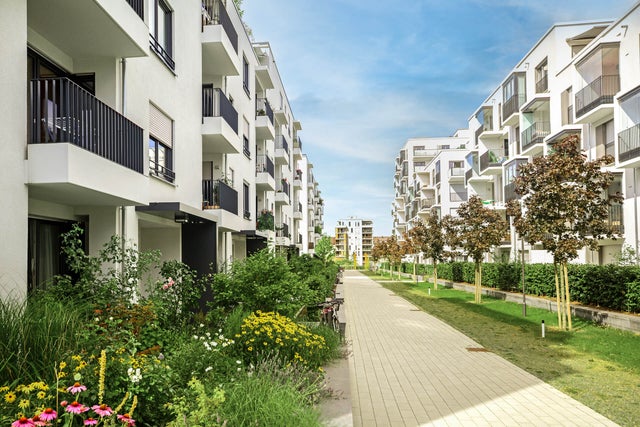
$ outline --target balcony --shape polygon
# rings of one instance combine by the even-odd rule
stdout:
[[[451,182],[456,182],[460,181],[460,182],[464,181],[465,175],[465,171],[464,167],[454,167],[449,169],[449,177],[448,181]]]
[[[625,130],[624,130],[618,134],[618,162],[622,164],[624,163],[624,167],[635,167],[640,165],[640,124],[637,124]]]
[[[269,156],[263,154],[257,156],[256,161],[256,189],[264,191],[275,191],[275,167],[273,161]]]
[[[238,214],[238,196],[237,191],[221,180],[202,180],[203,202],[203,209],[221,209],[236,215]]]
[[[538,81],[537,80],[535,86],[536,90],[536,93],[541,94],[539,93],[544,93],[548,91],[548,75],[545,74],[545,75],[541,77]]]
[[[27,5],[27,25],[45,40],[73,58],[106,57],[112,58],[149,56],[149,30],[143,19],[144,9],[142,0],[58,0],[54,2],[49,0],[28,0]]]
[[[275,159],[276,165],[282,165],[289,164],[290,160],[289,149],[289,145],[284,135],[277,135],[275,142]]]
[[[290,205],[290,188],[289,184],[285,180],[281,180],[281,182],[277,185],[276,194],[275,200],[276,204],[285,205]]]
[[[64,201],[70,204],[130,205],[144,203],[148,196],[144,192],[148,184],[144,173],[144,153],[143,130],[135,124],[66,78],[36,79],[30,82],[30,121],[28,155],[29,167],[28,184],[43,190],[39,198]]]
[[[521,133],[521,154],[524,155],[527,150],[531,149],[534,145],[543,143],[545,137],[547,137],[550,133],[550,123],[545,121],[541,122],[535,122]]]
[[[285,223],[275,225],[276,231],[276,245],[281,246],[288,246],[290,243],[290,238],[289,225]]]
[[[272,75],[272,65],[273,61],[270,52],[270,48],[268,44],[263,44],[255,43],[254,47],[258,60],[258,64],[255,70],[256,76],[263,90],[272,89],[275,87]]]
[[[502,165],[507,159],[507,155],[503,149],[493,149],[495,150],[490,150],[480,155],[480,173],[489,174],[500,174],[502,170]]]
[[[274,118],[273,111],[267,99],[265,98],[256,98],[256,120],[255,124],[256,132],[256,139],[261,140],[273,140],[275,135],[274,122]]]
[[[622,205],[618,204],[614,204],[609,206],[609,211],[608,224],[612,229],[613,232],[618,235],[624,235],[624,226],[623,219],[624,215]]]
[[[222,1],[220,0],[202,0],[202,31],[201,35],[202,53],[202,71],[205,76],[212,75],[221,76],[236,76],[240,75],[240,66],[238,52],[238,34],[228,13]]]
[[[576,93],[575,97],[576,123],[582,124],[594,122],[602,118],[613,113],[613,100],[614,96],[620,89],[620,75],[604,75],[597,78],[583,89]]]
[[[512,126],[518,124],[518,115],[520,108],[525,102],[525,94],[521,93],[514,95],[506,101],[502,107],[503,113],[503,126]]]
[[[297,220],[301,220],[303,217],[303,209],[302,202],[301,204],[298,200],[294,201],[294,209],[293,218]]]
[[[417,150],[413,150],[413,157],[414,161],[425,161],[433,158],[438,154],[438,150],[434,149],[421,149]]]
[[[241,153],[240,140],[238,136],[238,113],[223,92],[218,88],[214,88],[213,85],[203,85],[202,105],[203,119],[202,129],[203,141],[203,152],[208,153]]]

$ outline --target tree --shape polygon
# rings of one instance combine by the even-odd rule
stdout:
[[[385,241],[388,239],[378,239],[372,248],[371,253],[371,257],[375,264],[376,263],[381,259],[386,257],[387,250],[386,247],[387,242]]]
[[[418,220],[410,230],[405,235],[405,252],[415,254],[420,252],[427,258],[431,258],[433,267],[433,271],[434,289],[437,289],[437,264],[443,260],[444,250],[445,245],[444,240],[444,235],[441,221],[438,216],[437,212],[434,210],[429,213],[425,222]],[[414,276],[415,274],[415,262],[414,264]]]
[[[601,170],[603,166],[614,161],[610,155],[589,162],[580,149],[580,138],[575,134],[564,139],[553,146],[553,151],[547,156],[534,158],[532,162],[520,166],[519,173],[515,180],[515,192],[522,196],[522,208],[513,200],[509,205],[508,214],[513,215],[515,228],[530,244],[540,242],[543,248],[552,254],[554,262],[559,327],[571,330],[570,289],[568,280],[567,263],[578,257],[578,250],[588,246],[592,250],[597,250],[599,240],[603,238],[615,238],[614,230],[608,223],[610,205],[623,201],[620,194],[608,195],[607,191],[614,179],[613,173]]]
[[[335,254],[335,250],[331,242],[331,238],[328,236],[322,236],[316,244],[314,252],[316,256],[322,260],[324,264],[326,264],[331,261],[332,261]]]
[[[402,250],[405,254],[409,254],[413,255],[413,275],[415,280],[417,281],[416,276],[416,271],[417,257],[421,251],[423,231],[424,226],[422,225],[421,221],[418,220],[409,231],[403,233],[403,240],[401,244]]]
[[[481,303],[482,262],[484,255],[501,242],[508,230],[506,222],[497,211],[484,207],[481,197],[473,196],[467,202],[462,204],[457,211],[458,217],[448,216],[442,220],[451,246],[462,249],[465,255],[473,259],[475,266],[475,303]]]
[[[396,266],[399,274],[399,268],[402,261],[402,257],[405,255],[404,249],[398,241],[397,237],[394,235],[387,239],[386,250],[387,248],[387,257],[391,265],[391,273],[393,279],[393,267]]]

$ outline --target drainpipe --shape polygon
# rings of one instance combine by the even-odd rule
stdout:
[[[126,58],[121,58],[121,113],[123,116],[126,115],[126,84]],[[125,206],[121,204],[120,208],[120,212],[121,216],[120,221],[121,244],[121,248],[123,255],[125,250],[126,230],[125,222],[126,220],[126,213]],[[124,269],[124,264],[121,268]]]
[[[634,219],[635,217],[634,231],[635,249],[636,259],[637,261],[639,246],[638,237],[639,233],[638,228],[638,201],[637,190],[636,171],[637,167],[633,167],[633,186],[634,208]]]

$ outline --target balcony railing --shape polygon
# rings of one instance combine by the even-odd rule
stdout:
[[[620,89],[620,75],[604,75],[597,78],[587,86],[575,94],[576,117],[579,117],[590,111],[600,105],[613,103],[613,97]]]
[[[640,123],[618,133],[618,154],[619,162],[623,162],[629,160],[640,157]]]
[[[276,237],[282,237],[286,238],[290,237],[289,230],[289,225],[285,223],[281,224],[276,224]]]
[[[535,122],[521,133],[522,150],[525,150],[532,145],[542,143],[545,137],[549,135],[550,131],[550,122]]]
[[[450,201],[453,202],[460,202],[467,201],[468,197],[468,195],[467,191],[462,191],[464,192],[450,192]]]
[[[247,136],[243,136],[243,154],[249,159],[251,158],[251,154],[249,140]]]
[[[515,191],[515,182],[507,183],[504,187],[505,197],[505,201],[508,202],[512,200],[516,200],[520,199],[520,197]]]
[[[495,150],[490,150],[484,153],[480,157],[480,170],[481,172],[485,170],[490,167],[497,167],[502,165],[507,159],[507,157],[503,149],[497,149]]]
[[[275,148],[278,149],[283,149],[288,155],[289,151],[289,148],[288,143],[285,138],[284,135],[277,135],[276,137]]]
[[[464,167],[454,167],[449,169],[449,176],[452,177],[464,177],[465,173],[465,171]]]
[[[66,78],[34,79],[30,83],[30,114],[31,118],[30,143],[45,143],[68,142],[137,172],[143,173],[143,159],[144,155],[143,130],[135,124],[99,100],[81,87]]]
[[[202,25],[222,25],[222,26],[237,54],[238,51],[238,35],[228,14],[224,5],[221,0],[203,0],[202,5]]]
[[[229,100],[222,91],[221,89],[215,88],[210,84],[206,85],[203,85],[202,107],[203,117],[222,117],[237,134],[238,131],[238,114],[237,112]]]
[[[275,177],[275,169],[273,160],[269,156],[262,154],[264,155],[258,155],[256,159],[256,172],[260,173],[267,172],[271,177]]]
[[[612,227],[612,231],[616,234],[620,235],[624,234],[623,212],[622,205],[618,204],[614,204],[609,206],[609,210],[608,225]]]
[[[144,19],[144,1],[142,0],[127,0],[127,2],[136,13],[141,19]]]
[[[289,183],[283,180],[281,180],[281,181],[277,188],[277,192],[282,192],[286,194],[288,197],[290,194],[290,187]]]
[[[510,117],[513,114],[519,112],[520,107],[524,104],[525,100],[525,94],[515,94],[503,104],[503,121]]]
[[[543,93],[547,91],[548,89],[548,75],[544,75],[537,81],[535,85],[536,89],[536,93]]]
[[[224,182],[220,180],[202,180],[203,202],[203,208],[208,209],[222,209],[227,211],[236,215],[238,214],[238,196],[237,191],[232,188]]]
[[[256,117],[261,116],[267,116],[272,124],[274,123],[274,115],[273,110],[270,105],[266,98],[256,98]]]
[[[480,135],[484,132],[484,126],[480,126],[475,132],[475,139],[476,145],[477,145],[480,139]]]

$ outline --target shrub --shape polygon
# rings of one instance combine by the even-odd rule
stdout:
[[[240,333],[235,338],[242,351],[246,362],[255,364],[266,356],[276,353],[285,361],[302,364],[312,369],[317,368],[331,358],[331,349],[328,348],[324,337],[313,333],[306,327],[296,323],[286,317],[273,312],[265,312],[257,311],[248,316],[243,322]]]

